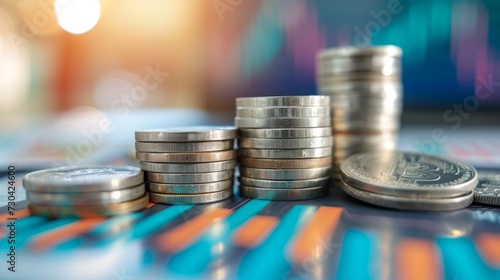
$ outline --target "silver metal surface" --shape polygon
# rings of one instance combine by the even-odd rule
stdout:
[[[177,153],[152,153],[136,152],[136,158],[141,161],[153,162],[162,163],[198,163],[219,161],[223,161],[227,160],[236,159],[237,155],[237,150],[227,150],[226,151],[208,152],[199,152]]]
[[[250,198],[260,199],[275,200],[302,200],[318,198],[324,196],[327,192],[327,188],[322,186],[297,189],[260,188],[244,185],[240,185],[239,191],[240,195]]]
[[[162,173],[205,173],[223,171],[228,170],[232,170],[236,165],[236,160],[230,160],[226,161],[213,162],[201,163],[160,163],[144,162],[140,162],[141,169],[145,171],[151,172]]]
[[[259,107],[282,106],[321,106],[328,106],[330,103],[329,97],[325,96],[312,95],[310,96],[281,96],[259,97],[252,97],[236,98],[236,107]]]
[[[163,173],[159,173],[145,172],[145,177],[146,181],[151,182],[166,184],[191,184],[206,183],[222,181],[231,179],[234,173],[234,169],[223,171],[218,172],[202,173],[191,173],[179,174]]]
[[[217,151],[230,150],[234,148],[234,140],[225,140],[221,141],[199,142],[184,142],[186,143],[178,142],[135,142],[135,147],[137,152],[156,152],[160,153],[165,152],[206,152]]]
[[[226,199],[233,195],[232,189],[209,193],[199,194],[170,194],[150,193],[150,201],[155,203],[170,204],[200,204],[214,202]]]
[[[139,142],[192,142],[215,141],[234,139],[236,136],[236,128],[231,126],[192,126],[190,127],[183,127],[159,129],[139,130],[135,132],[135,139]]]
[[[234,182],[233,178],[229,180],[221,181],[217,182],[196,184],[164,184],[149,182],[145,183],[149,192],[155,193],[174,194],[195,194],[206,193],[217,192],[229,189],[232,189]]]

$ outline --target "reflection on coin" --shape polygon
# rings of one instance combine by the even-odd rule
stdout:
[[[261,199],[276,200],[300,200],[311,199],[320,197],[324,196],[327,192],[327,188],[323,187],[324,186],[306,188],[296,189],[289,189],[267,188],[262,188],[243,185],[240,185],[239,194],[246,197],[251,198]]]
[[[193,152],[189,153],[150,153],[136,152],[136,158],[141,161],[153,162],[162,163],[198,163],[207,162],[222,161],[234,159],[237,157],[237,150],[226,150],[228,151],[210,152],[203,152],[197,153]]]
[[[206,203],[218,201],[226,199],[232,196],[232,189],[230,189],[217,192],[208,193],[200,194],[170,194],[150,193],[150,200],[151,202],[167,204],[193,204]]]
[[[487,173],[483,172],[479,172],[478,183],[474,190],[474,202],[479,203],[500,206],[500,173],[495,173],[491,172]]]
[[[332,146],[333,142],[333,136],[327,136],[325,137],[307,138],[285,139],[274,139],[252,138],[243,138],[238,140],[238,146],[242,148],[267,149],[301,149],[318,148]]]
[[[340,186],[346,193],[355,198],[371,204],[383,207],[405,210],[422,211],[447,211],[465,208],[471,204],[473,200],[473,193],[471,192],[457,197],[447,198],[427,198],[405,197],[378,194],[356,188],[343,181]]]
[[[72,166],[55,168],[42,170],[30,173],[25,176],[23,180],[23,185],[25,189],[29,191],[40,192],[79,193],[83,192],[104,191],[111,191],[118,190],[138,185],[143,183],[143,173],[139,168],[128,166],[112,166],[93,165],[89,166]]]
[[[279,118],[302,117],[328,117],[330,114],[330,106],[325,106],[323,107],[237,107],[236,116],[244,118]]]
[[[259,107],[282,106],[328,106],[330,103],[329,97],[325,96],[320,96],[316,95],[314,96],[285,96],[263,97],[254,97],[240,98],[236,98],[236,107]]]
[[[233,149],[234,144],[234,140],[227,140],[223,141],[199,142],[173,143],[175,142],[136,142],[135,147],[137,152],[176,152],[202,152],[221,151],[226,150]]]
[[[240,148],[239,151],[240,155],[246,157],[258,158],[279,159],[292,159],[311,158],[315,158],[326,157],[332,155],[332,147],[324,147],[322,148],[300,149],[290,149],[286,150],[280,149],[258,149]]]
[[[240,129],[239,134],[241,138],[267,138],[271,139],[294,138],[305,138],[322,137],[329,136],[333,133],[331,127],[319,127],[315,128],[284,128],[262,129]]]
[[[145,194],[145,184],[140,185],[120,190],[96,192],[76,193],[54,193],[32,192],[30,191],[26,193],[28,201],[31,203],[48,205],[63,206],[103,205],[123,202],[137,199]]]
[[[390,45],[385,46],[380,46],[358,47],[353,46],[338,48],[328,49],[320,52],[317,57],[319,61],[331,59],[338,57],[353,57],[376,56],[402,57],[402,49],[396,46]]]
[[[140,130],[135,132],[135,140],[141,142],[191,142],[214,141],[227,140],[236,138],[236,128],[231,126],[192,126],[190,127],[184,127],[160,129]]]
[[[147,187],[150,192],[158,193],[181,194],[195,194],[204,193],[217,192],[233,188],[233,179],[227,180],[218,182],[195,184],[162,184],[150,182],[146,182]]]
[[[259,179],[276,180],[300,180],[311,179],[329,176],[330,172],[330,166],[322,167],[318,168],[300,169],[269,169],[249,168],[240,166],[240,172],[241,176],[246,177]]]
[[[166,173],[205,173],[222,171],[227,170],[232,170],[236,165],[236,160],[231,160],[227,161],[214,162],[202,163],[160,163],[144,162],[140,162],[141,169],[145,171],[153,172]]]
[[[330,126],[331,122],[329,117],[309,118],[245,118],[235,117],[235,125],[239,128],[298,128],[319,127],[323,127]]]
[[[346,159],[341,166],[342,179],[349,184],[361,189],[375,193],[396,196],[431,198],[449,197],[460,196],[466,193],[472,192],[477,183],[477,174],[475,168],[463,161],[445,157],[422,154],[397,152],[385,153],[370,152],[353,155]]]
[[[135,200],[113,204],[84,206],[59,206],[39,204],[29,203],[28,207],[31,213],[37,215],[56,218],[67,218],[65,217],[86,218],[108,216],[123,214],[140,210],[147,206],[149,199],[148,193]]]
[[[240,157],[239,162],[242,166],[255,168],[286,169],[293,169],[316,168],[325,166],[329,166],[332,162],[332,158],[328,157],[309,159],[294,159],[290,160],[282,159],[259,159],[244,157]]]
[[[326,177],[304,180],[286,181],[268,180],[258,179],[243,177],[239,177],[240,184],[250,186],[265,188],[291,189],[302,188],[315,187],[322,186],[326,186],[326,185],[330,177]]]
[[[192,173],[180,174],[160,173],[156,173],[146,172],[145,177],[146,181],[159,183],[170,184],[189,184],[206,183],[222,181],[231,179],[233,177],[234,169],[225,171],[205,173]]]

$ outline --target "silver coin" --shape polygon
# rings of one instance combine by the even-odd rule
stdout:
[[[329,176],[331,167],[329,166],[317,168],[299,169],[266,169],[252,168],[244,167],[240,166],[239,170],[242,177],[246,177],[250,178],[272,180],[302,180],[318,178],[325,177]]]
[[[300,149],[290,149],[286,150],[280,149],[258,149],[240,148],[239,152],[241,156],[256,158],[281,159],[290,159],[313,158],[319,158],[333,155],[332,154],[332,147],[324,147],[322,148]]]
[[[118,190],[142,184],[144,179],[144,174],[138,167],[123,166],[89,165],[87,166],[71,166],[47,169],[34,172],[27,174],[23,180],[23,186],[27,191],[42,192],[77,193],[99,191],[111,191]]]
[[[236,116],[244,118],[283,118],[306,117],[328,117],[330,114],[330,106],[325,106],[321,107],[315,106],[317,107],[236,107]]]
[[[239,194],[246,197],[251,198],[259,199],[276,200],[303,200],[317,198],[324,196],[327,192],[327,188],[322,186],[305,188],[297,189],[289,189],[267,188],[262,188],[243,185],[239,185]]]
[[[467,207],[473,202],[473,192],[464,194],[460,196],[448,198],[423,198],[409,197],[393,196],[374,193],[362,190],[352,186],[345,182],[341,181],[341,187],[346,193],[355,198],[371,204],[383,207],[402,210],[423,211],[448,211],[462,209]]]
[[[240,166],[255,168],[274,169],[295,169],[316,168],[331,165],[332,161],[332,157],[327,157],[307,159],[261,159],[245,157],[240,157],[238,160]]]
[[[396,79],[368,80],[361,80],[353,82],[347,82],[339,83],[335,78],[327,77],[318,77],[317,80],[318,88],[324,90],[331,92],[330,101],[332,101],[332,98],[337,95],[348,96],[352,93],[365,96],[369,95],[375,97],[398,96],[402,95],[403,86],[400,80]]]
[[[207,152],[228,150],[233,149],[234,145],[234,140],[226,140],[222,141],[200,142],[184,142],[186,143],[178,142],[135,142],[135,147],[138,152],[178,152]]]
[[[325,75],[321,76],[321,79],[327,79],[333,83],[338,84],[351,83],[356,84],[354,83],[364,82],[371,83],[375,82],[392,83],[401,83],[401,75],[394,75],[386,76],[380,73],[366,72],[352,72],[350,73],[344,73],[335,75],[331,75],[327,76]],[[320,90],[324,84],[320,84]],[[324,93],[320,91],[321,95]]]
[[[400,127],[400,123],[399,120],[395,120],[389,121],[386,120],[382,121],[375,121],[377,120],[372,121],[366,120],[368,121],[332,121],[332,127],[335,132],[361,132],[359,131],[368,132],[375,132],[379,131],[394,132],[398,131]]]
[[[368,59],[357,60],[351,59],[336,59],[328,61],[324,61],[318,64],[317,71],[317,75],[332,75],[356,72],[364,72],[379,73],[385,76],[395,75],[399,75],[402,71],[401,63],[399,58],[397,59],[389,57],[368,57]],[[384,61],[384,58],[388,60],[389,61]]]
[[[245,118],[235,117],[235,125],[239,128],[303,128],[322,127],[326,127],[331,125],[330,117],[308,118]]]
[[[197,153],[193,152],[187,153],[150,153],[136,152],[136,156],[137,160],[151,162],[176,163],[196,163],[207,162],[222,161],[234,159],[237,157],[237,150],[225,150],[227,151],[209,152],[203,152]]]
[[[232,179],[223,181],[216,182],[196,184],[163,184],[151,182],[145,182],[149,192],[157,193],[174,194],[193,194],[206,193],[217,192],[233,188],[234,181]]]
[[[133,200],[119,203],[100,205],[65,206],[46,205],[42,204],[29,203],[28,206],[31,214],[56,218],[87,218],[119,215],[140,210],[147,206],[149,202],[149,196],[147,193],[140,198]]]
[[[71,206],[94,205],[100,205],[118,203],[137,199],[145,194],[145,184],[140,185],[120,190],[79,193],[51,193],[35,192],[29,191],[26,193],[27,199],[30,203],[60,206]]]
[[[319,148],[331,146],[333,145],[333,136],[325,136],[327,137],[307,138],[285,139],[274,139],[252,138],[240,138],[238,141],[238,146],[241,148],[268,149],[302,149]]]
[[[226,161],[215,162],[201,163],[160,163],[144,162],[140,162],[141,169],[145,171],[151,172],[164,173],[205,173],[223,171],[228,170],[232,170],[236,165],[236,160],[230,160]]]
[[[239,136],[242,138],[267,138],[271,139],[296,138],[302,138],[323,137],[332,135],[332,131],[331,127],[319,127],[315,128],[289,128],[259,129],[239,129]]]
[[[292,189],[305,188],[311,187],[326,186],[327,183],[330,177],[326,177],[304,180],[287,181],[267,180],[259,179],[243,177],[239,177],[239,182],[243,185],[258,187],[265,188]]]
[[[327,106],[330,104],[329,97],[314,95],[309,96],[283,96],[261,97],[254,97],[236,98],[236,107],[259,107],[282,106]]]
[[[478,177],[478,183],[474,190],[474,202],[479,203],[500,206],[500,173],[496,173],[490,172],[489,173],[479,172]]]
[[[228,180],[232,178],[234,173],[234,169],[223,171],[218,172],[202,173],[187,173],[183,174],[161,173],[157,173],[145,172],[145,177],[146,181],[151,182],[166,184],[195,184],[215,182],[221,181]]]
[[[358,113],[362,112],[367,115],[399,115],[402,111],[402,105],[403,107],[402,99],[390,99],[368,98],[369,97],[361,98],[354,98],[350,97],[349,99],[345,99],[343,100],[337,99],[332,102],[332,112],[331,116],[335,118],[351,113],[360,114]]]
[[[236,136],[236,128],[231,126],[191,126],[189,127],[183,127],[159,129],[141,130],[135,132],[135,139],[139,142],[193,142],[216,141],[234,139]]]
[[[228,189],[222,191],[209,193],[199,194],[170,194],[150,193],[150,201],[155,203],[170,204],[200,204],[214,202],[226,199],[233,195],[232,189]]]
[[[369,152],[354,155],[346,159],[341,167],[342,178],[349,184],[361,189],[375,193],[393,196],[400,196],[416,198],[444,198],[460,196],[466,193],[472,192],[477,183],[477,173],[473,166],[459,160],[440,156],[422,154],[398,152],[386,153]]]
[[[387,45],[385,46],[380,46],[358,47],[354,46],[334,48],[323,50],[318,53],[317,58],[320,61],[328,60],[339,57],[353,57],[376,56],[402,57],[402,48],[392,45]]]

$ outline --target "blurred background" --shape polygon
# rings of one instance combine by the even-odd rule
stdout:
[[[11,150],[6,143],[20,145],[23,132],[29,130],[23,139],[34,138],[33,133],[43,123],[55,123],[55,129],[45,128],[36,136],[43,138],[31,145],[46,154],[48,149],[41,149],[44,136],[52,135],[48,142],[72,143],[60,140],[73,129],[80,139],[88,138],[82,130],[88,125],[88,132],[98,127],[104,118],[117,132],[120,125],[135,128],[171,124],[157,121],[168,119],[175,124],[191,124],[215,115],[215,122],[231,123],[234,110],[234,98],[240,96],[316,94],[315,69],[317,51],[326,48],[346,45],[395,44],[403,49],[403,76],[405,112],[425,116],[419,112],[432,110],[440,122],[444,111],[466,103],[476,112],[487,112],[489,116],[500,109],[500,2],[495,0],[445,0],[423,1],[398,0],[304,1],[217,0],[197,1],[173,0],[166,1],[148,0],[57,0],[0,0],[0,141],[4,144],[3,151]],[[481,117],[481,121],[499,123],[499,117]],[[141,118],[128,118],[140,112],[148,112]],[[56,138],[53,134],[62,130],[68,133]],[[185,122],[184,115],[197,117]]]

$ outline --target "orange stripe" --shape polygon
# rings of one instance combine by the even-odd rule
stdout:
[[[156,249],[168,252],[177,252],[183,249],[196,240],[209,225],[215,221],[225,218],[233,212],[229,209],[214,209],[180,225],[167,233],[159,235],[155,240],[157,247]]]
[[[43,250],[51,247],[57,244],[69,239],[80,235],[88,231],[95,226],[104,220],[106,218],[100,217],[96,218],[82,219],[70,224],[50,231],[39,235],[35,237],[32,241],[30,246],[34,250]]]
[[[312,218],[308,222],[300,233],[294,239],[291,244],[289,256],[294,263],[301,263],[309,258],[318,258],[318,254],[323,254],[323,251],[328,249],[327,247],[331,236],[334,232],[340,220],[342,214],[343,208],[322,206],[317,210]]]
[[[146,208],[150,208],[156,204],[152,202],[148,203],[145,207]]]
[[[500,266],[500,235],[496,234],[483,233],[479,235],[476,239],[476,245],[481,254],[486,260],[489,263],[493,266]]]
[[[252,248],[257,246],[265,240],[265,239],[275,227],[279,221],[276,217],[266,216],[260,216],[256,215],[239,228],[236,232],[233,238],[233,241],[235,245],[247,248]]]
[[[2,215],[0,215],[0,223],[5,223],[7,220],[7,218],[14,218],[12,217],[19,218],[17,219],[23,218],[30,215],[29,209],[28,208],[24,208],[26,209],[23,209],[16,211],[14,216],[12,216],[8,213],[6,213]]]
[[[430,241],[419,239],[404,239],[397,244],[396,253],[396,267],[397,279],[414,280],[427,279],[425,280],[441,279],[442,275],[441,266],[441,262],[436,248],[434,243]]]

